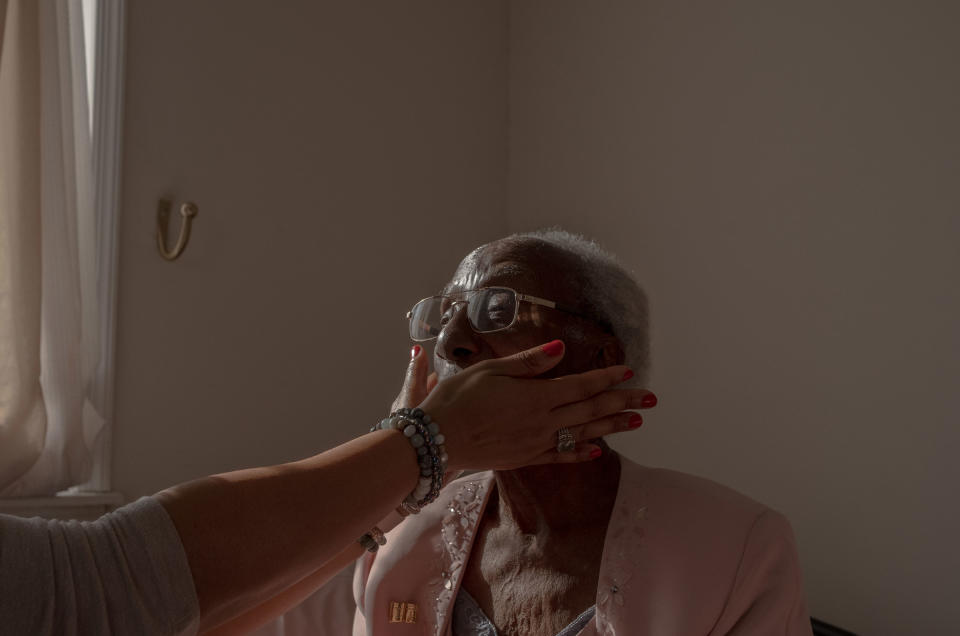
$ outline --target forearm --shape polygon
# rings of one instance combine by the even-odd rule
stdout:
[[[353,541],[343,550],[312,573],[271,598],[263,598],[258,605],[225,623],[203,633],[213,636],[224,636],[246,634],[292,610],[314,594],[340,572],[365,554],[365,550],[358,542]],[[403,516],[392,510],[388,515],[375,524],[386,534],[403,521]],[[447,482],[451,481],[455,476],[447,475],[443,481]]]
[[[238,471],[196,480],[157,494],[176,526],[189,561],[201,611],[201,628],[209,629],[257,606],[262,600],[276,595],[319,569],[379,521],[409,493],[416,483],[418,473],[414,450],[402,435],[391,431],[378,431],[316,456],[286,465]]]
[[[203,633],[207,636],[229,636],[246,634],[277,618],[302,603],[344,568],[353,563],[364,554],[364,550],[357,542],[353,542],[319,569],[281,592],[231,620],[209,631]]]

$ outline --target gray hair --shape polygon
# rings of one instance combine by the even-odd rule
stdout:
[[[635,373],[635,377],[625,385],[642,386],[647,382],[650,359],[649,324],[649,308],[646,294],[632,274],[620,264],[616,257],[593,240],[555,227],[514,234],[507,237],[508,241],[531,239],[549,244],[570,256],[579,266],[578,274],[583,287],[581,291],[598,319],[607,324],[623,349],[626,363]]]

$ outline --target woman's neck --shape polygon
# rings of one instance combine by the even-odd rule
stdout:
[[[619,457],[601,441],[604,453],[600,458],[586,463],[541,465],[506,471],[495,471],[498,501],[497,514],[500,524],[512,524],[521,533],[531,535],[563,535],[573,529],[607,525],[616,497],[620,474]]]

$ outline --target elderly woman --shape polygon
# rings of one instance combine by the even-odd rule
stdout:
[[[353,634],[385,634],[571,636],[575,634],[714,635],[811,634],[792,529],[784,516],[717,483],[672,471],[642,467],[617,455],[598,439],[600,458],[578,465],[553,464],[472,474],[449,485],[434,504],[388,533],[386,546],[358,561],[354,576]],[[558,230],[511,236],[476,249],[463,260],[441,295],[421,300],[411,311],[411,337],[418,342],[436,338],[434,361],[441,380],[483,361],[510,355],[541,341],[561,338],[569,347],[563,360],[548,376],[624,364],[638,371],[631,383],[643,384],[648,360],[647,307],[644,293],[628,273],[594,243]],[[408,384],[409,401],[417,402],[424,389],[422,379]],[[323,591],[313,601],[325,604],[328,619],[337,607]],[[624,416],[621,426],[634,429],[642,423],[640,415]],[[652,406],[657,398],[647,392],[638,407]],[[572,442],[561,430],[558,447]]]

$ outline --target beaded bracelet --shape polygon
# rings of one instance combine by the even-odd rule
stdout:
[[[379,547],[386,544],[386,539],[384,534],[378,527],[374,526],[370,531],[362,536],[358,541],[365,549],[372,553],[376,553]]]
[[[443,477],[446,470],[448,458],[444,445],[445,438],[439,431],[439,426],[420,408],[402,408],[390,414],[370,430],[385,429],[396,429],[402,431],[416,451],[421,472],[417,485],[396,510],[403,516],[418,513],[422,508],[436,499],[443,484]]]
[[[447,467],[448,459],[444,444],[445,438],[439,431],[439,426],[421,409],[400,408],[371,428],[371,432],[380,429],[395,429],[401,431],[416,451],[421,472],[417,485],[396,510],[403,517],[419,513],[422,508],[436,499],[443,484],[443,477]],[[375,527],[357,541],[369,552],[374,553],[387,541],[380,528]]]

